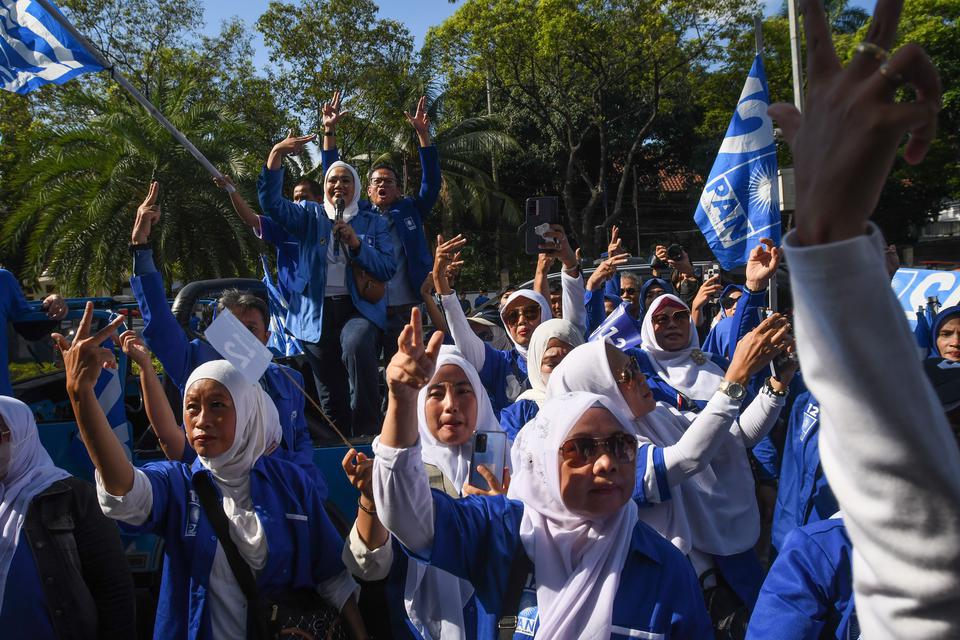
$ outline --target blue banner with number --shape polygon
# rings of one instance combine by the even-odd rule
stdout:
[[[781,235],[777,164],[772,122],[767,113],[769,94],[762,58],[757,55],[745,83],[736,108],[694,215],[695,220],[721,266],[727,270],[746,264],[750,252],[762,237],[771,238],[779,247]]]
[[[638,325],[629,313],[631,303],[625,301],[613,311],[597,328],[589,337],[589,341],[608,340],[616,347],[622,350],[640,345],[641,336]]]

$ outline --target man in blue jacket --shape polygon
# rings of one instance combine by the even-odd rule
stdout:
[[[424,223],[436,202],[441,188],[441,175],[440,162],[436,146],[432,145],[425,97],[420,97],[414,115],[403,113],[417,134],[422,177],[418,194],[413,196],[403,195],[398,174],[389,164],[378,164],[369,171],[367,193],[372,208],[386,219],[393,244],[393,255],[397,268],[393,276],[387,283],[387,322],[382,341],[385,363],[396,353],[399,335],[409,320],[411,308],[420,304],[420,288],[432,267],[433,259],[424,230]],[[331,103],[325,103],[323,114],[324,135],[322,161],[324,166],[330,166],[339,159],[336,143],[336,123],[346,112],[340,110],[340,93],[336,92]]]
[[[149,238],[152,227],[159,219],[160,209],[156,202],[160,185],[154,182],[148,195],[138,209],[131,238],[131,251],[134,257],[133,273],[130,282],[144,321],[143,339],[164,367],[165,373],[181,392],[193,369],[208,361],[223,358],[210,344],[199,339],[189,340],[167,303],[162,277],[154,263]],[[304,395],[296,386],[302,387],[303,379],[298,371],[271,362],[260,382],[277,407],[283,436],[275,454],[302,467],[315,482],[325,500],[327,493],[326,479],[313,462],[313,449],[304,413]],[[269,313],[266,304],[254,295],[235,291],[224,293],[219,306],[229,309],[264,345],[269,339]],[[191,447],[185,446],[183,462],[189,463],[197,456]]]
[[[380,422],[378,364],[379,338],[386,325],[386,296],[373,303],[360,296],[350,265],[356,265],[379,281],[388,282],[397,270],[387,220],[371,210],[368,203],[358,201],[359,181],[353,168],[343,163],[330,166],[323,182],[324,201],[322,205],[309,201],[292,202],[283,197],[283,157],[300,152],[315,136],[287,137],[273,147],[258,181],[258,195],[263,212],[300,241],[300,270],[307,275],[301,295],[292,297],[287,314],[287,325],[300,327],[301,343],[313,369],[320,402],[327,414],[344,429],[355,435],[376,435]],[[344,218],[335,221],[334,203],[341,199],[345,202]]]

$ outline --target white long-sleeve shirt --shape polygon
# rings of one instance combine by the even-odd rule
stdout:
[[[840,505],[853,547],[854,592],[863,636],[874,640],[886,638],[934,639],[960,638],[960,452],[941,407],[916,357],[916,347],[902,310],[894,298],[884,266],[882,236],[872,224],[868,234],[841,242],[805,247],[799,245],[793,232],[784,239],[794,301],[798,349],[805,380],[821,407],[819,446],[824,471]]]

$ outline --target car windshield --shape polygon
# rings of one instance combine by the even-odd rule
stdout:
[[[80,322],[80,317],[58,321],[41,320],[14,323],[11,330],[7,331],[8,351],[8,367],[11,383],[15,385],[37,378],[62,371],[63,367],[59,352],[54,349],[50,334],[57,331],[70,339]],[[92,330],[97,331],[106,324],[107,318],[95,317],[93,323]]]

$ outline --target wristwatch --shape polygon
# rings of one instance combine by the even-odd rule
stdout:
[[[736,382],[726,380],[722,380],[719,385],[718,390],[734,400],[738,401],[743,399],[746,394],[746,390],[744,386]]]

